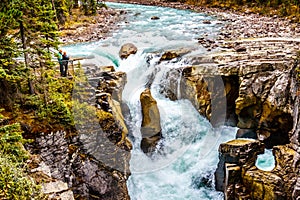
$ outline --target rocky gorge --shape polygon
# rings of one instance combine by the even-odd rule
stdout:
[[[192,9],[216,15],[226,24],[216,38],[211,38],[206,34],[199,36],[199,45],[208,50],[205,55],[188,58],[188,65],[170,72],[168,83],[160,91],[171,99],[186,99],[190,100],[199,113],[209,119],[214,126],[225,124],[239,127],[237,138],[253,138],[251,139],[238,139],[221,144],[219,150],[220,154],[218,168],[216,172],[216,189],[225,192],[225,199],[299,199],[300,186],[299,167],[299,105],[298,76],[296,70],[299,66],[298,55],[300,40],[300,29],[299,24],[294,24],[276,17],[264,17],[253,14],[243,15],[215,10],[206,10],[176,3],[167,3],[160,1],[153,1],[151,5],[166,5],[183,9]],[[130,175],[129,166],[131,143],[128,138],[128,129],[123,117],[128,114],[128,108],[122,102],[122,91],[126,83],[126,73],[116,72],[113,67],[105,66],[85,65],[84,68],[87,73],[88,83],[76,87],[76,99],[83,101],[89,98],[89,104],[95,104],[96,108],[95,115],[100,115],[106,120],[81,123],[77,129],[83,131],[78,135],[70,135],[63,131],[47,135],[42,134],[37,138],[33,153],[39,155],[33,162],[32,172],[45,177],[44,191],[52,198],[69,199],[130,199],[127,191],[126,180]],[[153,117],[156,121],[154,126],[150,124],[151,120],[144,118],[145,146],[145,152],[154,146],[161,137],[160,132],[160,126],[158,122],[159,112],[155,106],[155,101],[146,90],[141,97],[145,99],[144,112],[156,113]],[[264,148],[273,148],[273,153],[276,160],[276,167],[271,171],[262,171],[255,166],[255,161],[258,154],[263,153]],[[160,62],[167,62],[186,53],[176,49],[165,53]],[[154,128],[156,134],[150,134],[146,131]],[[173,80],[181,77],[180,82]]]

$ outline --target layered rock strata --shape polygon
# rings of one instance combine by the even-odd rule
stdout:
[[[272,42],[267,39],[262,43],[259,41],[246,42],[248,49],[256,47],[254,51],[238,52],[233,49],[224,49],[223,51],[196,58],[192,58],[191,62],[197,65],[171,70],[168,75],[169,79],[163,87],[162,92],[171,99],[185,98],[190,100],[201,115],[206,116],[214,126],[224,124],[240,127],[239,137],[250,136],[264,142],[268,149],[275,145],[289,143],[289,133],[293,127],[293,111],[294,101],[290,96],[294,91],[294,86],[292,83],[292,75],[295,69],[295,56],[297,41],[278,41],[278,46],[285,45],[289,48],[291,53],[285,56],[279,57],[279,53],[274,52],[276,58],[271,55],[264,55],[268,49],[266,44],[271,45]],[[241,46],[246,46],[245,44],[238,44]]]

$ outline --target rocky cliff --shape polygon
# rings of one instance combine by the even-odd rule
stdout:
[[[299,199],[300,182],[299,173],[299,105],[299,93],[298,76],[294,70],[300,66],[296,56],[300,44],[299,35],[299,24],[294,24],[276,17],[264,17],[253,14],[230,13],[218,12],[217,16],[229,22],[222,29],[215,40],[204,35],[198,38],[198,43],[209,51],[206,55],[194,56],[189,59],[191,66],[173,70],[169,72],[169,79],[161,92],[171,99],[187,98],[191,101],[200,114],[207,117],[214,126],[225,124],[239,127],[236,138],[254,138],[250,141],[236,140],[222,144],[219,149],[220,154],[218,168],[216,172],[216,188],[225,193],[225,199]],[[261,171],[254,165],[258,154],[263,153],[264,147],[272,148],[275,159],[275,168],[271,171]]]
[[[226,50],[191,59],[194,65],[171,71],[169,77],[181,77],[175,74],[183,73],[181,81],[175,81],[170,78],[169,84],[165,88],[165,94],[172,99],[183,98],[189,99],[200,113],[205,116],[216,126],[224,124],[240,127],[236,138],[250,138],[255,139],[252,147],[252,142],[243,144],[242,140],[231,141],[220,146],[220,161],[216,175],[216,187],[225,193],[226,199],[295,199],[299,197],[299,109],[298,76],[295,69],[300,67],[299,62],[296,58],[297,48],[299,41],[281,39],[273,40],[265,39],[241,41],[228,44],[223,44]],[[259,170],[255,165],[257,154],[263,153],[264,147],[273,149],[276,162],[275,168],[269,172]],[[279,46],[283,46],[288,53],[283,53]],[[250,154],[246,152],[254,152]]]
[[[33,177],[39,176],[43,182],[43,192],[49,196],[49,199],[86,199],[121,200],[130,199],[127,190],[126,181],[130,174],[129,165],[131,144],[127,137],[128,131],[123,117],[121,97],[123,88],[126,82],[126,74],[121,72],[114,72],[114,67],[99,67],[92,65],[84,66],[86,73],[82,80],[88,80],[81,82],[76,82],[73,91],[73,98],[74,102],[79,102],[78,105],[74,105],[73,112],[75,122],[76,130],[71,132],[60,131],[49,134],[42,133],[36,137],[34,145],[28,147],[32,154],[39,155],[33,160],[31,172]]]

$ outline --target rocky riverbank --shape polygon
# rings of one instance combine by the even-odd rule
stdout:
[[[293,23],[289,20],[276,16],[272,17],[268,17],[253,13],[245,13],[215,8],[210,8],[202,7],[191,5],[184,4],[176,2],[169,2],[162,0],[145,1],[143,0],[129,0],[123,1],[115,0],[111,0],[111,2],[116,2],[129,3],[149,5],[170,7],[178,9],[186,9],[204,13],[217,17],[221,20],[227,21],[226,25],[222,29],[218,36],[218,40],[222,39],[231,40],[245,38],[272,37],[278,37],[299,38],[300,34],[300,25],[296,23]]]
[[[107,37],[115,30],[118,28],[117,23],[118,22],[122,21],[124,16],[124,12],[110,8],[105,5],[97,10],[97,14],[94,16],[76,16],[74,13],[74,16],[70,16],[71,23],[64,26],[60,27],[60,34],[59,41],[64,44],[70,44],[83,42],[87,42],[98,41]]]

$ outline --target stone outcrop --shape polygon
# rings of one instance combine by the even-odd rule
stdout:
[[[273,149],[273,153],[276,160],[274,169],[270,171],[265,171],[258,169],[255,165],[257,155],[263,153],[264,149],[264,145],[257,140],[247,140],[243,139],[241,140],[234,140],[220,145],[219,150],[220,154],[218,167],[215,174],[216,180],[216,189],[224,192],[226,200],[243,199],[261,199],[265,200],[272,199],[297,199],[299,196],[299,162],[300,154],[288,145],[275,146]]]
[[[237,139],[239,140],[234,140],[221,144],[219,148],[220,155],[219,156],[219,160],[218,167],[215,173],[216,189],[220,191],[224,191],[226,198],[224,199],[232,199],[231,195],[232,196],[241,196],[238,190],[242,188],[243,184],[241,180],[244,164],[248,167],[254,167],[256,159],[258,154],[264,153],[264,145],[257,140],[247,139]]]
[[[291,82],[296,48],[288,44],[293,43],[298,44],[292,41],[276,41],[282,45],[288,45],[291,50],[294,54],[291,53],[278,59],[279,53],[274,52],[277,57],[266,55],[266,51],[275,49],[271,45],[273,41],[272,40],[246,42],[248,49],[254,48],[253,52],[246,51],[238,52],[228,49],[221,53],[213,53],[207,56],[197,58],[193,57],[190,61],[197,64],[192,66],[171,70],[168,76],[169,79],[163,87],[162,92],[171,99],[185,98],[191,101],[200,114],[208,118],[214,126],[223,124],[236,126],[243,130],[242,132],[248,132],[247,137],[257,138],[265,143],[267,148],[277,145],[289,143],[289,133],[293,127],[293,100],[289,97],[293,92],[293,87]],[[238,44],[242,47],[246,44]],[[238,137],[242,137],[240,133]]]
[[[122,46],[119,52],[119,56],[121,59],[125,59],[128,58],[129,55],[134,54],[137,52],[137,48],[134,44],[130,43],[127,43],[123,45]]]
[[[160,115],[156,100],[152,97],[150,90],[151,89],[147,89],[141,93],[140,98],[141,105],[142,111],[142,116],[141,135],[142,133],[141,149],[146,153],[150,153],[154,151],[156,147],[156,146],[162,137],[161,130],[160,119]]]
[[[273,154],[275,158],[275,168],[270,171],[265,171],[258,169],[255,165],[255,160],[252,156],[242,159],[238,158],[239,162],[244,162],[244,164],[237,164],[231,160],[224,161],[226,157],[227,153],[224,149],[227,143],[221,144],[219,151],[220,153],[220,160],[216,174],[216,183],[217,189],[225,192],[225,199],[295,199],[299,198],[299,164],[300,160],[299,153],[299,106],[298,79],[295,70],[299,66],[299,62],[287,54],[280,60],[268,57],[264,60],[260,59],[249,63],[249,60],[244,62],[232,62],[227,63],[230,59],[226,60],[223,64],[219,64],[217,69],[206,67],[205,72],[217,74],[223,76],[231,73],[239,78],[239,92],[235,102],[235,112],[237,116],[237,126],[241,128],[238,133],[239,136],[255,137],[264,142],[266,147],[270,148],[273,147]],[[262,150],[253,148],[256,154],[260,154]],[[245,147],[241,147],[238,151],[243,152]],[[230,147],[232,152],[236,147]],[[224,170],[219,170],[221,165]],[[224,180],[221,184],[219,179]],[[222,176],[222,171],[225,176]]]

